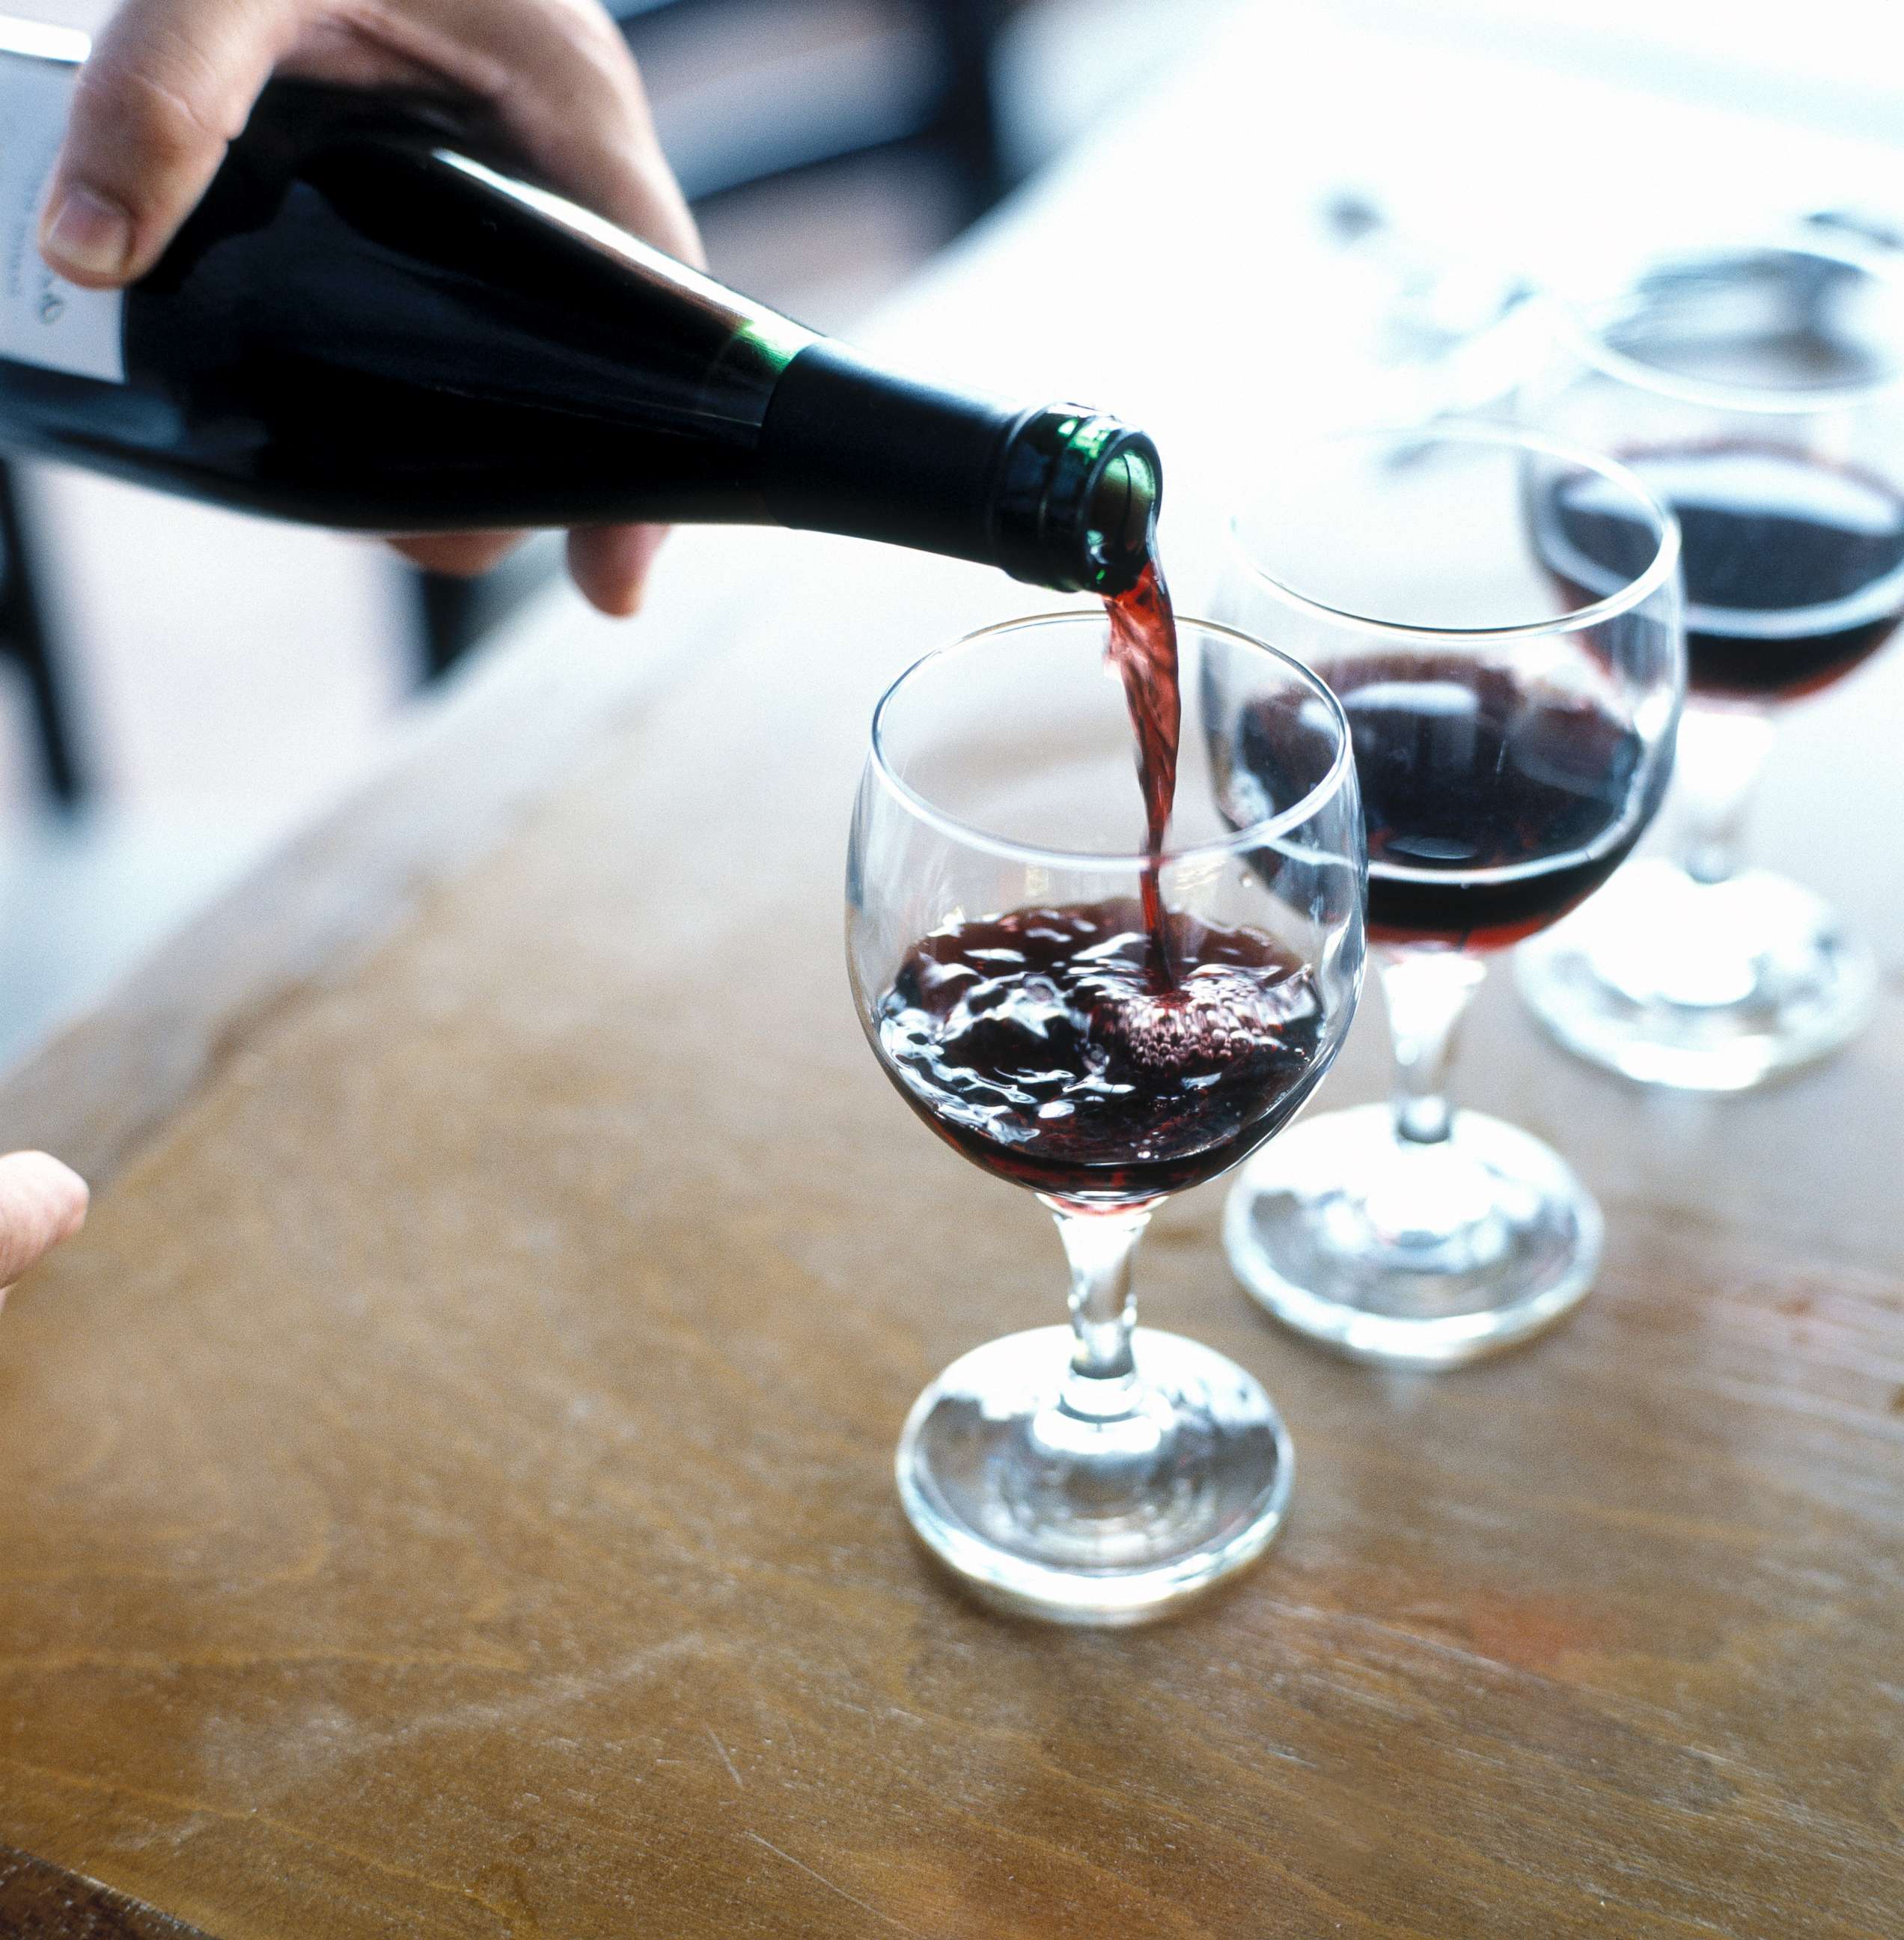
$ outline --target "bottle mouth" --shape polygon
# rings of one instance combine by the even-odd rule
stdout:
[[[1161,487],[1161,459],[1150,438],[1115,419],[1073,405],[1056,405],[1031,413],[1018,426],[1007,444],[996,506],[997,553],[1008,573],[1023,581],[1064,592],[1088,591],[1113,597],[1134,586],[1152,557]]]
[[[1096,590],[1114,595],[1127,590],[1154,557],[1156,521],[1161,492],[1161,471],[1155,448],[1143,435],[1130,432],[1103,464],[1089,493],[1085,536],[1088,557],[1097,577]]]

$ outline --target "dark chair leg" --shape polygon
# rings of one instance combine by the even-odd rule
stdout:
[[[559,574],[563,552],[560,534],[534,535],[488,572],[471,578],[423,571],[416,574],[423,679],[429,682],[445,675],[523,603]]]
[[[438,679],[453,667],[478,636],[484,586],[480,579],[421,570],[416,575],[420,611],[423,679],[426,681]]]
[[[44,782],[50,795],[63,807],[76,807],[87,791],[50,650],[32,563],[20,514],[16,476],[11,467],[0,462],[0,651],[16,659],[26,673],[33,703]]]
[[[992,63],[1007,10],[1004,0],[932,0],[929,9],[941,47],[947,79],[938,117],[941,144],[959,172],[966,189],[969,215],[974,219],[986,212],[1013,186],[1005,169]]]

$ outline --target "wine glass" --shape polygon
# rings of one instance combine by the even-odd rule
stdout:
[[[1262,1552],[1280,1525],[1293,1468],[1287,1433],[1259,1385],[1207,1347],[1134,1324],[1131,1255],[1153,1209],[1170,1194],[1214,1178],[1272,1136],[1312,1090],[1335,1055],[1357,995],[1362,956],[1362,831],[1345,719],[1326,688],[1288,657],[1237,632],[1191,620],[1179,622],[1184,731],[1172,839],[1150,864],[1129,718],[1099,614],[1069,612],[989,627],[919,660],[880,700],[853,823],[847,875],[847,956],[858,1011],[881,1066],[926,1124],[981,1169],[1035,1192],[1054,1216],[1071,1272],[1070,1324],[1010,1335],[965,1354],[923,1392],[906,1423],[896,1462],[902,1504],[923,1542],[990,1603],[1076,1623],[1134,1622],[1195,1594]],[[1239,737],[1260,717],[1280,735],[1274,764],[1243,762]],[[1158,933],[1143,912],[1146,877],[1162,895]]]
[[[1677,514],[1683,535],[1690,697],[1680,732],[1674,854],[1636,861],[1589,909],[1520,952],[1515,971],[1525,999],[1564,1045],[1635,1080],[1692,1089],[1740,1090],[1835,1051],[1870,1015],[1877,980],[1872,956],[1817,896],[1779,876],[1741,865],[1744,813],[1782,705],[1839,680],[1888,639],[1904,612],[1904,274],[1882,255],[1815,232],[1804,239],[1714,246],[1658,259],[1612,289],[1558,304],[1560,343],[1551,370],[1524,397],[1521,415],[1546,429],[1616,452]],[[1591,593],[1608,584],[1608,560],[1627,544],[1619,513],[1591,487],[1554,499],[1541,512],[1555,567]]]
[[[1597,1266],[1603,1224],[1596,1203],[1555,1153],[1521,1130],[1448,1104],[1444,1087],[1457,1025],[1495,950],[1552,922],[1595,890],[1629,851],[1654,813],[1668,780],[1683,669],[1674,523],[1652,496],[1619,465],[1506,426],[1448,423],[1404,431],[1350,434],[1284,452],[1274,475],[1231,526],[1234,544],[1214,612],[1297,654],[1341,698],[1351,725],[1369,840],[1368,938],[1376,946],[1396,1065],[1393,1100],[1310,1119],[1245,1167],[1227,1203],[1225,1234],[1231,1262],[1247,1289],[1274,1316],[1314,1339],[1368,1361],[1440,1367],[1508,1347],[1553,1322],[1585,1293]],[[1582,596],[1546,568],[1532,513],[1558,490],[1597,493],[1624,519],[1619,584]],[[1259,758],[1258,741],[1246,731],[1243,758]]]

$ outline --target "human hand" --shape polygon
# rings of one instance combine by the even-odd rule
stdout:
[[[134,281],[152,267],[206,189],[268,78],[280,72],[360,86],[449,83],[487,103],[532,162],[579,201],[676,256],[699,265],[703,259],[691,218],[659,148],[640,78],[621,37],[598,0],[127,0],[98,37],[79,78],[66,139],[47,199],[40,243],[49,264],[75,284],[110,288]],[[584,595],[606,613],[632,613],[664,529],[651,525],[580,528],[569,536],[569,569]],[[522,535],[492,532],[424,535],[395,541],[412,560],[440,572],[478,573],[496,563]]]
[[[0,1303],[3,1303],[6,1290],[53,1246],[77,1231],[85,1219],[89,1195],[84,1182],[66,1167],[44,1154],[29,1151],[0,1157]]]

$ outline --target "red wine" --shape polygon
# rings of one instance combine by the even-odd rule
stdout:
[[[771,523],[839,532],[985,561],[1040,585],[1116,593],[1137,576],[1160,471],[1143,435],[1075,405],[1026,409],[908,380],[740,296],[531,181],[474,118],[444,103],[285,80],[267,88],[203,200],[154,271],[125,294],[78,291],[41,270],[0,281],[0,442],[252,511],[358,529],[416,531],[621,521]],[[37,264],[31,218],[72,90],[70,63],[26,58],[19,35],[0,23],[0,225],[9,262]]]
[[[1056,1199],[1081,1205],[1135,1204],[1211,1179],[1273,1133],[1292,1115],[1315,1080],[1323,1014],[1319,991],[1308,968],[1259,931],[1206,925],[1179,913],[1164,917],[1177,982],[1160,988],[1151,934],[1135,900],[1015,910],[940,929],[913,947],[875,1009],[875,1041],[889,1074],[923,1118],[965,1155],[995,1173]]]
[[[1106,602],[1110,624],[1109,656],[1123,682],[1136,740],[1140,785],[1146,816],[1146,861],[1142,878],[1142,901],[1154,973],[1165,986],[1174,981],[1174,971],[1161,899],[1161,859],[1175,795],[1180,737],[1181,708],[1177,637],[1172,604],[1153,551],[1132,587]]]
[[[1489,949],[1514,942],[1556,920],[1596,889],[1632,849],[1655,803],[1634,799],[1644,745],[1590,685],[1524,685],[1510,668],[1449,655],[1381,654],[1317,670],[1341,698],[1350,725],[1367,831],[1369,859],[1368,931],[1372,940]],[[1245,725],[1241,758],[1260,773],[1274,772],[1274,724],[1259,714]]]
[[[1689,683],[1694,691],[1713,697],[1793,697],[1842,678],[1885,641],[1904,614],[1904,497],[1878,477],[1776,446],[1728,442],[1630,450],[1623,460],[1673,509],[1680,522],[1687,609]],[[1558,572],[1591,599],[1611,591],[1637,538],[1634,523],[1610,508],[1588,475],[1561,483],[1545,514],[1547,559]]]

